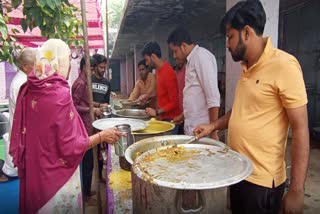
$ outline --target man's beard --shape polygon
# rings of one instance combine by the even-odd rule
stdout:
[[[243,60],[246,52],[246,48],[247,49],[243,42],[240,32],[239,35],[239,41],[235,50],[236,51],[232,51],[229,49],[230,52],[234,61],[236,62],[241,61]]]
[[[147,79],[147,74],[143,74],[142,76],[140,73],[140,79],[145,80]]]
[[[148,68],[152,70],[155,69],[156,69],[156,67],[154,62],[151,58],[150,60],[150,65],[149,63]]]

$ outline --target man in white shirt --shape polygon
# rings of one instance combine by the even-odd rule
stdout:
[[[9,153],[10,141],[10,135],[12,127],[14,114],[16,105],[16,101],[19,93],[20,88],[27,80],[27,75],[32,71],[34,67],[36,51],[32,48],[24,48],[19,54],[16,60],[16,64],[18,68],[17,74],[14,77],[12,81],[10,86],[9,109],[9,132],[3,135],[4,142],[5,146],[5,160],[0,160],[0,183],[8,180],[7,176],[10,177],[14,177],[18,176],[17,172],[17,168],[15,168],[12,162],[12,158]]]
[[[180,120],[184,120],[184,132],[188,135],[194,135],[193,131],[196,126],[205,122],[212,122],[218,118],[220,103],[220,95],[217,82],[217,67],[216,60],[213,54],[206,49],[198,46],[197,44],[193,43],[189,34],[185,29],[179,27],[172,31],[168,38],[167,42],[170,48],[173,52],[173,55],[176,61],[183,61],[187,59],[185,79],[185,86],[183,92],[183,100],[184,118],[180,118]],[[218,136],[216,132],[211,133],[211,138],[218,140]]]

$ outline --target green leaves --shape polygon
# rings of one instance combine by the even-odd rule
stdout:
[[[0,13],[0,35],[1,33],[0,40],[0,61],[8,61],[11,63],[13,63],[13,58],[14,60],[12,53],[13,51],[16,47],[14,41],[15,43],[15,38],[9,35],[8,29],[6,23],[7,20],[8,22],[8,18],[6,16],[2,16]],[[12,32],[14,31],[13,29]]]
[[[22,2],[22,0],[12,0],[12,6],[16,9]]]
[[[28,27],[26,23],[26,20],[25,19],[21,19],[20,24],[24,32],[26,32]]]
[[[55,10],[56,6],[53,0],[47,0],[47,5],[53,10]]]
[[[42,9],[45,5],[46,7],[46,0],[41,0],[39,1],[39,5]]]
[[[73,4],[70,4],[68,0],[24,0],[22,5],[22,0],[12,0],[12,7],[16,8],[21,5],[23,6],[22,10],[25,18],[21,19],[20,24],[25,33],[29,28],[31,30],[36,27],[40,28],[42,36],[48,38],[59,38],[67,42],[71,46],[77,47],[83,45],[83,39],[79,39],[82,33],[82,22],[76,18],[76,14],[78,10]],[[14,59],[13,54],[14,51],[21,48],[20,46],[16,45],[14,35],[19,32],[17,29],[12,29],[9,34],[7,26],[8,20],[7,14],[11,11],[11,7],[3,7],[3,16],[0,12],[0,61],[8,61],[12,64]]]
[[[26,17],[21,22],[21,26],[25,32],[28,28],[31,30],[36,27],[40,28],[42,36],[49,38],[59,38],[71,44],[76,45],[83,42],[79,41],[75,42],[75,38],[81,36],[82,23],[78,20],[75,14],[78,10],[75,6],[69,3],[68,0],[25,0],[23,12]]]
[[[8,30],[5,26],[1,25],[0,28],[0,30],[1,36],[3,40],[7,40],[8,36]]]

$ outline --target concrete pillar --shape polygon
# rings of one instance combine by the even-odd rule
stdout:
[[[232,106],[234,98],[234,93],[241,71],[241,67],[239,62],[234,62],[231,55],[227,49],[226,51],[226,112],[230,110]],[[264,36],[271,36],[274,47],[277,47],[278,41],[278,32],[279,10],[279,0],[260,0],[262,3],[266,12],[267,20],[264,32]],[[226,10],[228,10],[240,0],[226,0]]]
[[[137,72],[137,66],[138,62],[137,59],[138,61],[137,56],[138,58],[137,53],[137,49],[135,44],[134,47],[134,53],[133,51],[134,57],[133,55],[134,59],[132,60],[134,60],[133,64],[134,68],[134,82],[138,81],[137,80],[137,75],[138,77]]]
[[[169,49],[167,43],[167,38],[170,32],[169,33],[167,28],[157,26],[154,30],[153,41],[157,42],[161,48],[162,58],[163,59],[167,61],[169,60]]]
[[[122,59],[121,61],[120,59],[120,86],[121,92],[122,94],[126,94],[126,90],[127,86],[126,81],[126,59]]]
[[[138,70],[138,64],[143,58],[141,54],[142,50],[141,48],[137,48],[135,45],[134,50],[134,78],[135,82],[139,79]]]
[[[132,91],[134,86],[134,74],[133,55],[126,55],[126,87],[126,93],[127,97]]]

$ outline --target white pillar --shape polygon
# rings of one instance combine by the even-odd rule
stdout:
[[[230,110],[232,106],[234,98],[234,93],[241,71],[241,67],[239,62],[234,62],[231,55],[227,49],[226,51],[226,112]],[[260,0],[266,12],[267,20],[264,32],[264,36],[271,36],[273,45],[275,47],[277,47],[278,41],[278,32],[279,10],[279,0]],[[240,0],[226,0],[226,9],[228,10]]]

